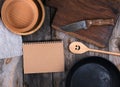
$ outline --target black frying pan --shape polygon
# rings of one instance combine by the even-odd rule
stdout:
[[[95,57],[91,57],[85,58],[81,60],[73,66],[71,70],[69,71],[66,81],[66,87],[120,87],[120,73],[118,69],[116,68],[114,64],[107,60],[103,58],[94,56]]]

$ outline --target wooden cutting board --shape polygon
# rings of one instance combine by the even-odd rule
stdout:
[[[68,24],[83,20],[92,19],[100,19],[111,18],[115,19],[115,21],[117,20],[117,16],[119,12],[119,10],[120,0],[47,0],[47,5],[52,7],[57,8],[57,11],[54,18],[52,25],[53,28],[61,31],[63,30],[60,27]],[[94,27],[96,26],[92,27],[91,27],[87,30],[79,30],[75,32],[71,32],[73,33],[62,31],[64,32],[77,38],[85,41],[96,45],[100,47],[105,47],[108,43],[110,37],[114,26],[100,26]]]

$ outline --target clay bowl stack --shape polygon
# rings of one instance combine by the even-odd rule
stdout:
[[[21,35],[28,35],[33,33],[37,31],[42,25],[44,21],[45,17],[45,10],[43,5],[41,1],[42,0],[5,0],[5,1],[2,7],[1,13],[1,17],[4,24],[11,32]]]

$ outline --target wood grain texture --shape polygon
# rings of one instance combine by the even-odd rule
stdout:
[[[63,40],[64,45],[64,49],[65,63],[65,72],[61,73],[53,73],[53,87],[65,87],[66,78],[69,71],[75,63],[79,61],[81,58],[85,57],[87,53],[80,55],[76,55],[70,52],[68,48],[69,44],[72,42],[77,41],[81,41],[71,36],[59,31],[57,31],[53,29],[52,30],[52,39],[54,40],[58,40],[59,39]],[[52,20],[55,13],[55,10],[51,8],[51,20]]]
[[[20,56],[18,57],[8,58],[4,59],[0,59],[0,87],[23,87],[23,75],[22,71],[23,73],[22,62],[22,57]],[[4,1],[5,0],[0,0],[0,11],[2,6],[2,5]]]
[[[72,54],[68,49],[69,44],[74,41],[80,41],[87,45],[88,47],[96,49],[104,50],[108,50],[109,47],[107,45],[106,48],[100,48],[92,44],[87,43],[84,41],[82,41],[73,37],[62,32],[57,31],[53,29],[50,27],[51,23],[50,22],[52,21],[55,14],[55,10],[51,9],[47,7],[46,8],[46,17],[45,22],[42,28],[34,34],[29,36],[24,37],[24,41],[35,41],[50,40],[50,39],[52,40],[56,40],[60,39],[63,40],[64,44],[64,50],[65,54],[64,52],[65,58],[65,71],[64,73],[60,73],[44,74],[36,74],[28,75],[24,75],[24,80],[27,85],[25,86],[28,87],[65,87],[65,85],[66,77],[69,71],[74,64],[79,61],[83,58],[89,56],[98,56],[103,57],[107,59],[109,58],[109,55],[101,54],[99,53],[89,52],[79,55]],[[62,0],[57,0],[58,2]],[[101,33],[99,34],[102,34],[102,30]]]
[[[76,63],[82,59],[88,56],[98,56],[108,59],[108,55],[97,53],[92,52],[88,52],[83,54],[77,55],[74,54],[69,51],[68,47],[71,42],[78,41],[82,42],[88,46],[88,47],[96,49],[104,50],[108,50],[108,47],[104,48],[100,48],[95,46],[91,44],[86,43],[69,35],[66,35],[65,33],[53,30],[52,29],[53,33],[53,36],[52,36],[55,41],[56,38],[56,40],[58,39],[62,39],[64,43],[64,48],[65,54],[64,52],[65,56],[65,72],[63,73],[53,73],[53,87],[65,87],[65,83],[67,75],[69,71],[75,63]]]
[[[49,24],[50,26],[50,9],[47,7],[45,7],[46,11],[46,17],[43,25],[38,31],[33,34],[28,36],[24,36],[23,39],[24,42],[31,42],[38,41],[36,42],[42,41],[51,40],[51,30]],[[52,87],[52,74],[50,73],[46,74],[48,73],[44,74],[26,74],[24,75],[24,79],[25,87]]]
[[[24,87],[65,87],[65,85],[66,77],[69,71],[74,64],[79,61],[83,58],[89,56],[98,56],[103,57],[107,59],[109,59],[119,67],[120,62],[119,57],[108,55],[98,53],[90,52],[89,52],[79,55],[72,54],[68,49],[69,44],[74,41],[80,41],[82,42],[90,48],[103,50],[107,50],[119,52],[120,46],[119,29],[120,17],[116,26],[113,31],[113,34],[110,41],[110,45],[108,46],[107,44],[106,48],[101,48],[94,45],[73,37],[70,35],[66,34],[62,32],[57,31],[51,28],[51,22],[53,19],[53,17],[55,14],[51,8],[47,7],[45,7],[46,11],[46,18],[44,24],[41,29],[33,34],[28,36],[24,36],[23,39],[24,42],[40,41],[49,40],[56,40],[60,39],[63,40],[64,44],[64,48],[65,62],[65,72],[61,73],[56,73],[36,74],[24,75],[24,80],[23,77],[22,69],[23,71],[22,64],[22,58],[20,57],[16,57],[9,60],[0,60],[0,87],[23,87],[23,80],[24,82]],[[114,6],[114,8],[118,10],[119,6]],[[106,0],[111,2],[111,1],[115,3],[114,0]],[[60,2],[62,0],[57,0],[57,2]],[[102,30],[100,34],[102,34],[103,31]],[[118,1],[119,3],[119,0],[115,0]],[[118,11],[113,11],[116,12]]]
[[[23,73],[22,68],[22,58],[20,55],[19,57],[15,57],[2,60],[0,60],[0,87],[23,87],[23,75],[22,71]],[[8,63],[8,60],[12,60],[10,61]]]
[[[116,9],[114,4],[120,4],[118,3],[114,3],[109,1],[111,0],[92,0],[94,1],[88,0],[70,0],[72,1],[66,0],[47,0],[47,5],[57,8],[57,11],[52,24],[52,27],[55,29],[62,31],[62,29],[60,27],[68,24],[76,22],[82,20],[92,19],[109,18],[114,18],[116,21],[116,16],[119,12],[119,11],[116,6]],[[91,27],[87,30],[79,30],[75,32],[70,33],[63,31],[65,33],[71,35],[87,42],[92,43],[100,47],[105,47],[108,43],[110,36],[112,32],[113,26],[101,26],[99,27]],[[111,6],[114,5],[113,7]]]
[[[120,52],[120,16],[117,21],[116,25],[113,31],[109,44],[109,50],[115,52]],[[120,71],[120,56],[114,56],[110,55],[109,57],[111,62],[112,61],[118,68]]]
[[[66,77],[68,72],[74,64],[76,60],[75,57],[75,55],[71,53],[70,52],[68,48],[69,44],[73,41],[75,41],[75,38],[73,38],[70,36],[58,31],[55,31],[54,34],[55,38],[54,36],[54,39],[62,39],[64,44],[64,49],[65,63],[65,72],[63,73],[54,73],[53,76],[53,87],[65,87],[65,83]]]

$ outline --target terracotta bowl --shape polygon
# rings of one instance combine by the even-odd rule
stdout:
[[[13,32],[17,34],[22,33],[20,32],[25,32],[31,30],[36,24],[36,23],[38,20],[39,13],[37,5],[35,4],[33,0],[5,0],[5,1],[2,7],[1,14],[1,15],[3,22],[8,29]]]

